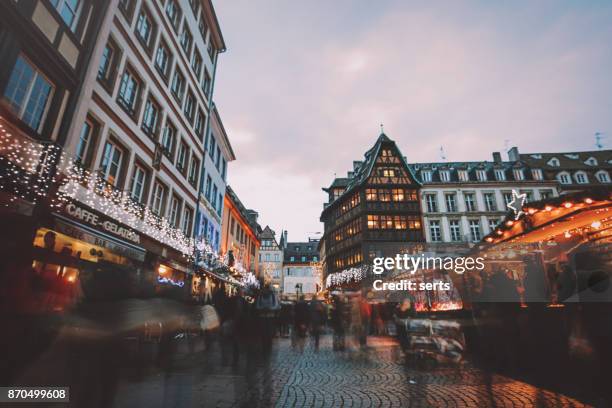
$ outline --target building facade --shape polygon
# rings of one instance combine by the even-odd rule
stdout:
[[[207,152],[203,158],[203,168],[200,189],[196,239],[204,239],[212,247],[214,251],[219,252],[221,239],[221,229],[225,191],[226,187],[228,167],[229,162],[236,159],[231,145],[217,109],[213,102],[211,118],[205,145]]]
[[[57,263],[50,262],[60,248],[48,237],[45,243],[37,239],[41,230],[54,228],[50,215],[48,196],[56,190],[56,170],[61,161],[62,147],[67,143],[70,126],[77,116],[79,96],[86,84],[88,70],[92,63],[98,33],[108,12],[107,2],[82,1],[0,1],[0,57],[2,61],[0,69],[0,222],[3,226],[0,236],[3,244],[0,250],[0,275],[3,279],[7,304],[13,304],[17,312],[21,306],[30,307],[37,302],[28,303],[29,295],[11,286],[33,273],[41,277],[62,276],[64,284],[70,284],[69,278],[73,273],[57,267]],[[20,296],[19,301],[12,303],[8,296]],[[60,305],[48,305],[53,309]]]
[[[456,250],[464,244],[479,242],[486,235],[490,233],[508,212],[507,204],[513,200],[513,191],[526,195],[526,201],[536,201],[558,195],[558,184],[556,180],[545,180],[541,167],[532,167],[520,161],[502,161],[500,153],[495,152],[492,161],[474,162],[449,162],[409,164],[423,185],[421,192],[421,204],[425,229],[425,236],[428,243],[458,244]]]
[[[279,293],[282,293],[283,285],[283,251],[276,239],[276,233],[268,226],[266,226],[259,235],[261,243],[258,257],[260,274],[263,278],[265,283],[270,283],[275,290]]]
[[[325,251],[321,256],[324,260],[323,269],[326,275],[346,269],[370,264],[374,257],[393,256],[401,250],[406,243],[424,242],[419,201],[420,185],[395,143],[384,134],[381,134],[372,148],[366,152],[364,160],[353,162],[353,170],[348,173],[346,178],[336,178],[329,187],[323,189],[328,195],[328,200],[321,215],[321,220],[324,224],[324,233],[320,247]]]
[[[258,261],[261,242],[259,238],[259,227],[257,223],[257,212],[247,209],[241,202],[232,188],[228,185],[225,192],[220,251],[221,255],[226,256],[230,258],[230,265],[235,267],[239,265],[243,268],[245,272],[250,272],[259,278],[259,265]]]
[[[284,235],[283,273],[283,298],[292,299],[297,299],[300,295],[311,296],[316,294],[322,290],[321,281],[321,274],[319,254],[318,248],[319,240],[310,238],[307,242],[286,242],[286,235]]]

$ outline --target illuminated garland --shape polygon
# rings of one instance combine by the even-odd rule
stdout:
[[[365,278],[368,270],[368,266],[364,265],[358,267],[354,267],[335,273],[328,275],[326,279],[326,287],[328,288],[334,286],[352,282],[358,282]]]

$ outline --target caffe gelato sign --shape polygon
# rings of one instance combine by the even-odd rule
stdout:
[[[78,220],[84,223],[100,229],[114,235],[135,243],[140,243],[140,235],[130,229],[121,226],[113,220],[107,217],[84,208],[73,203],[68,203],[64,209],[65,213]]]

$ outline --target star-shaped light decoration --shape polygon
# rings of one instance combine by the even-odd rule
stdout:
[[[517,220],[525,213],[522,210],[526,200],[526,193],[518,194],[513,188],[512,193],[513,199],[506,206],[514,212],[514,219]]]

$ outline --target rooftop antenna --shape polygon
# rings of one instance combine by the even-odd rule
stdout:
[[[603,149],[604,145],[603,147],[602,139],[606,138],[605,137],[602,132],[597,132],[594,134],[595,138],[595,144],[598,149]]]
[[[440,156],[441,160],[445,161],[447,158],[445,154],[445,152],[443,146],[440,146]]]
[[[384,134],[384,124],[382,123],[381,122],[380,127],[381,134]]]

